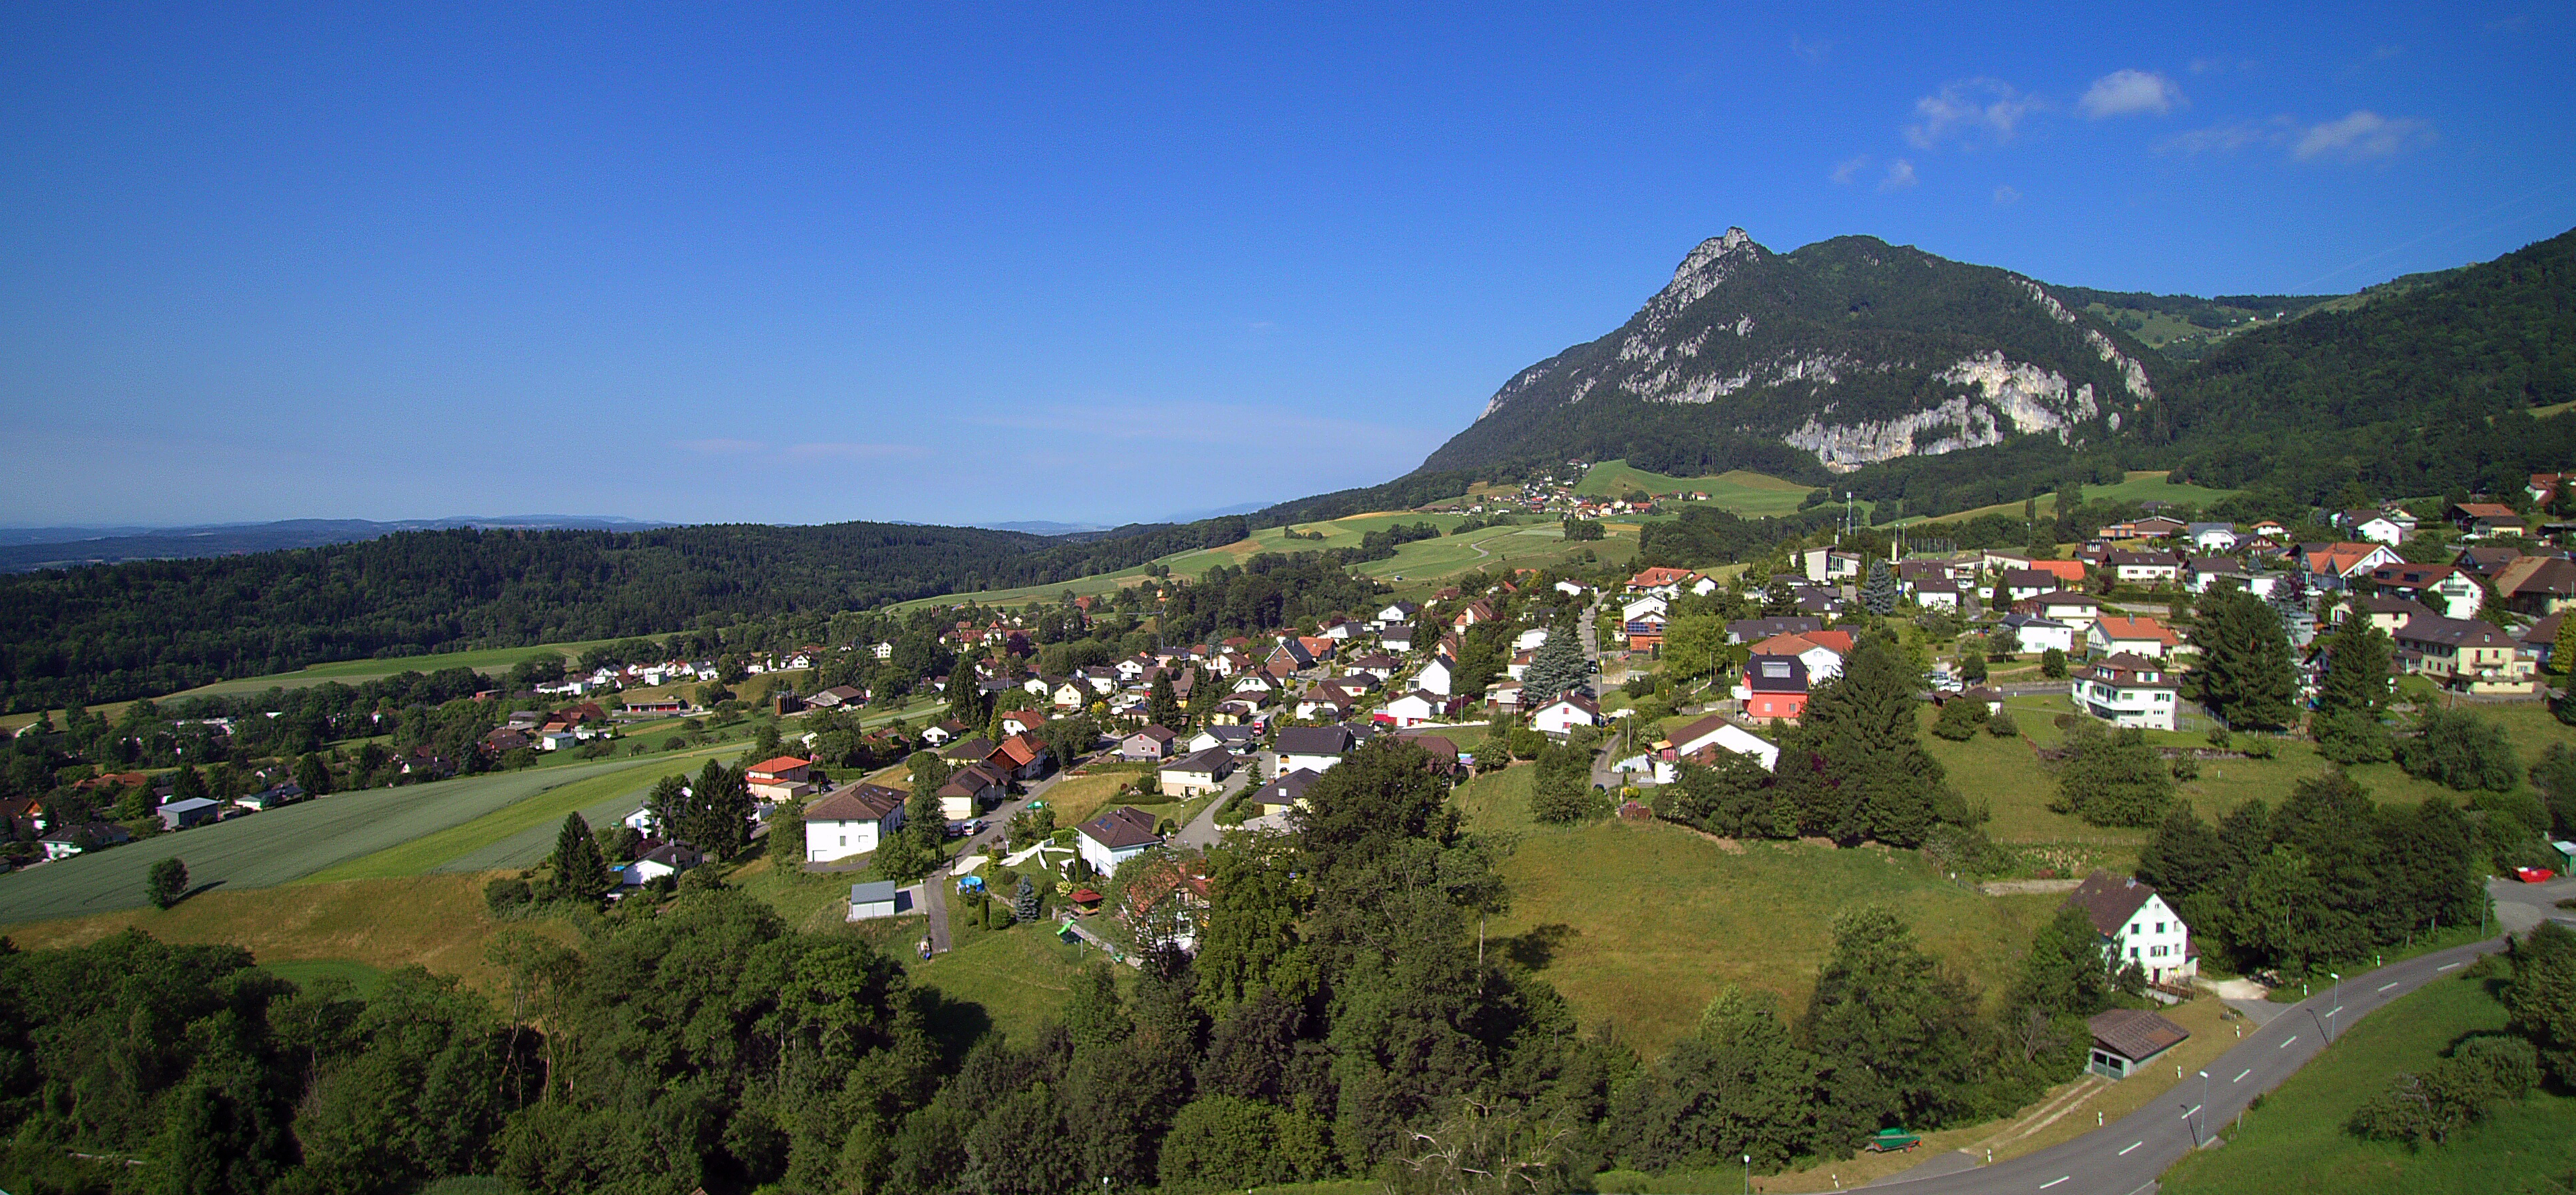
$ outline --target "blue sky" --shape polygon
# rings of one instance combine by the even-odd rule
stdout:
[[[1747,8],[1320,7],[595,7],[550,13],[456,5],[292,13],[11,4],[0,13],[0,523],[28,524],[559,512],[676,520],[1118,521],[1385,481],[1465,425],[1514,370],[1620,324],[1698,240],[1738,224],[1774,250],[1856,232],[2074,285],[2198,293],[2334,291],[2495,255],[2576,225],[2576,17],[2565,4],[2166,6]]]

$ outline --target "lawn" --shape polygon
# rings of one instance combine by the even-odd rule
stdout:
[[[462,826],[554,790],[661,764],[665,757],[595,762],[341,794],[0,875],[0,923],[78,916],[142,905],[145,876],[153,862],[176,855],[188,865],[193,883],[231,891],[287,884]],[[507,835],[487,832],[511,823],[488,823],[486,832],[454,839],[458,851],[409,865],[414,873]],[[375,868],[369,874],[405,874],[393,868]]]
[[[1760,473],[1740,470],[1700,477],[1676,477],[1634,468],[1621,459],[1597,463],[1575,487],[1575,494],[1588,497],[1615,497],[1638,494],[1668,494],[1687,491],[1708,493],[1707,504],[1747,517],[1795,514],[1812,487]],[[1871,504],[1859,503],[1862,510]]]
[[[1053,923],[1038,923],[994,931],[973,930],[960,935],[958,948],[925,962],[909,959],[905,962],[915,982],[935,987],[948,999],[980,1006],[991,1024],[1024,1044],[1044,1022],[1059,1018],[1073,979],[1085,964],[1106,961],[1098,951],[1065,943],[1053,931]],[[1117,969],[1122,989],[1132,986],[1133,970],[1123,967]]]
[[[225,888],[201,893],[166,911],[143,908],[8,926],[8,939],[24,950],[81,945],[133,927],[166,942],[239,945],[287,978],[301,979],[328,972],[361,979],[364,969],[382,973],[415,963],[438,973],[461,976],[474,986],[489,986],[499,974],[483,957],[484,940],[505,925],[518,924],[552,937],[569,938],[571,930],[561,921],[501,922],[488,912],[481,893],[486,876],[442,875],[244,890]]]
[[[1489,946],[1555,984],[1587,1026],[1613,1022],[1620,1037],[1651,1058],[1692,1027],[1706,1002],[1726,983],[1773,991],[1791,1011],[1802,1009],[1830,944],[1829,925],[1836,912],[1876,901],[1897,906],[1930,950],[1992,992],[2061,898],[2049,896],[1988,897],[1940,878],[1919,856],[1872,847],[1844,850],[1801,842],[1728,844],[1670,824],[1605,821],[1572,830],[1535,825],[1526,816],[1531,767],[1518,767],[1471,781],[1458,798],[1473,828],[1518,836],[1517,847],[1502,869],[1514,893],[1510,912],[1487,927]]]
[[[1095,774],[1069,776],[1048,790],[1043,798],[1054,813],[1058,828],[1071,828],[1113,804],[1132,805],[1161,817],[1177,806],[1169,797],[1157,794],[1129,794],[1123,798],[1118,797],[1118,789],[1139,779],[1142,772],[1106,772]]]
[[[2482,979],[2462,978],[2435,983],[2358,1023],[2328,1050],[2282,1084],[2228,1133],[2226,1148],[2189,1155],[2162,1177],[2163,1190],[2174,1195],[2235,1195],[2240,1192],[2335,1191],[2337,1195],[2558,1192],[2576,1167],[2576,1097],[2542,1091],[2509,1106],[2448,1144],[2411,1152],[2395,1144],[2359,1140],[2342,1129],[2352,1112],[2400,1071],[2420,1071],[2461,1035],[2500,1029],[2506,1016]]]
[[[2129,471],[2123,483],[2109,486],[2085,485],[2081,494],[2086,501],[2103,500],[2133,502],[2159,500],[2205,507],[2243,491],[2169,483],[2163,471]],[[2010,502],[1933,516],[1923,522],[1940,522],[1969,519],[1992,514],[2022,515],[2023,502]],[[2052,497],[2043,495],[2040,503],[2043,514],[2053,512]]]

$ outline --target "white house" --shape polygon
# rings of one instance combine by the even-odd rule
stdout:
[[[2043,652],[2051,647],[2074,654],[2076,644],[2074,628],[2066,623],[2034,615],[2012,614],[2002,619],[2002,624],[2015,632],[2017,648],[2020,652],[2031,653]]]
[[[880,785],[855,783],[836,790],[805,807],[806,862],[824,862],[875,851],[884,835],[902,826],[907,793]]]
[[[621,869],[621,882],[628,887],[638,887],[667,876],[674,876],[703,862],[703,855],[687,843],[672,842],[657,846]]]
[[[893,880],[856,883],[851,886],[847,921],[856,921],[894,916],[898,913],[899,887]]]
[[[2180,686],[2177,675],[2160,662],[2121,652],[2074,670],[2070,698],[2076,709],[2119,726],[2170,731],[2176,730]]]
[[[2209,554],[2219,553],[2232,550],[2240,538],[2230,523],[2200,522],[2187,525],[2183,534],[2190,539],[2197,551]]]
[[[1567,580],[1561,580],[1552,587],[1557,591],[1572,597],[1580,597],[1590,592],[1587,588],[1575,582]]]
[[[1599,726],[1604,722],[1596,703],[1587,697],[1576,694],[1565,694],[1542,706],[1530,715],[1530,727],[1545,733],[1565,735],[1578,726]]]
[[[2374,514],[2357,522],[2348,524],[2345,529],[2361,540],[2392,546],[2402,543],[2407,533],[2396,521],[2383,514]]]
[[[1285,727],[1277,730],[1273,749],[1279,758],[1275,774],[1284,775],[1302,768],[1320,773],[1336,765],[1354,744],[1350,729],[1339,726]]]
[[[2087,626],[2099,616],[2102,606],[2098,599],[2080,592],[2059,590],[2038,595],[2031,600],[2035,605],[2037,615],[2050,620],[2065,623],[2071,627]]]
[[[2138,965],[2151,982],[2179,982],[2197,974],[2197,958],[2188,929],[2176,911],[2149,885],[2097,869],[2068,898],[2066,904],[2083,909],[2101,937],[2106,956],[2117,966]]]
[[[1614,766],[1621,771],[1646,771],[1651,767],[1656,784],[1671,784],[1679,779],[1679,763],[1709,758],[1705,753],[1712,751],[1726,751],[1753,759],[1767,770],[1775,769],[1779,751],[1777,746],[1733,724],[1722,715],[1710,715],[1676,730],[1665,749],[1624,760]]]
[[[1426,664],[1417,676],[1415,685],[1417,689],[1445,697],[1455,695],[1456,674],[1457,664],[1446,655],[1434,655],[1430,663]]]
[[[1388,702],[1383,709],[1383,715],[1397,728],[1404,729],[1445,720],[1451,712],[1451,699],[1418,689]]]
[[[1121,807],[1100,814],[1078,825],[1076,840],[1080,856],[1095,872],[1104,877],[1112,876],[1119,865],[1161,843],[1152,815],[1132,807]]]
[[[2161,659],[2181,642],[2178,635],[2152,616],[2104,615],[2086,630],[2085,640],[2088,653],[2097,656],[2108,656],[2125,652],[2151,659]]]
[[[1403,601],[1393,603],[1377,612],[1375,621],[1379,623],[1381,628],[1409,622],[1420,608],[1417,604]]]
[[[1660,617],[1669,617],[1669,604],[1665,598],[1651,594],[1647,594],[1628,601],[1622,607],[1622,622],[1638,621],[1650,614]]]
[[[1163,792],[1186,799],[1217,790],[1236,767],[1232,754],[1221,747],[1213,746],[1163,764],[1158,771],[1158,779]]]
[[[1514,639],[1514,651],[1532,651],[1544,645],[1550,635],[1547,628],[1541,627],[1524,630]]]

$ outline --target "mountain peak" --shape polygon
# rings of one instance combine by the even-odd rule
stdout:
[[[1730,227],[1722,236],[1709,238],[1698,244],[1684,259],[1675,271],[1673,282],[1677,286],[1706,267],[1712,262],[1739,252],[1749,246],[1758,249],[1747,232],[1740,227]]]

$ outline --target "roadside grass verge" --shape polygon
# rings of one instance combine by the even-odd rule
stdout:
[[[2224,1149],[2190,1154],[2162,1177],[2163,1190],[2177,1195],[2238,1195],[2242,1193],[2316,1190],[2348,1195],[2433,1195],[2563,1191],[2566,1176],[2576,1171],[2576,1096],[2540,1091],[2517,1103],[2499,1105],[2490,1119],[2444,1145],[2410,1151],[2396,1144],[2361,1140],[2343,1129],[2351,1113],[2402,1071],[2421,1072],[2461,1035],[2501,1030],[2506,1015],[2484,979],[2439,980],[2363,1020],[2224,1133]]]

